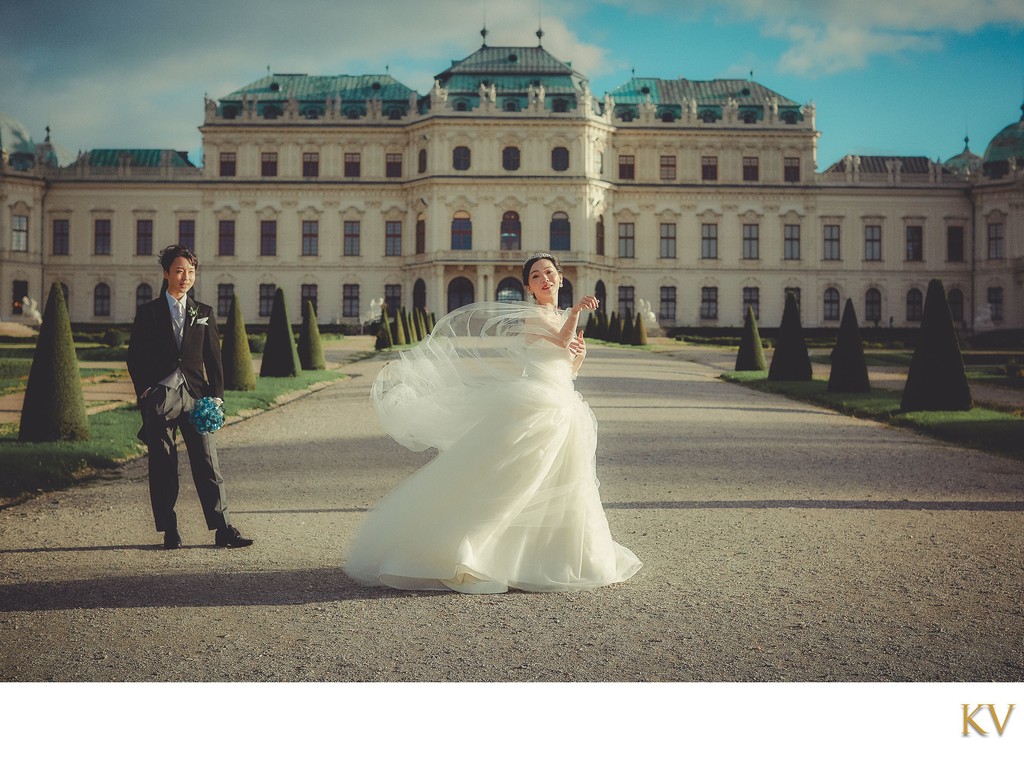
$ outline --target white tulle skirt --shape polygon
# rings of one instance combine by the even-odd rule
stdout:
[[[613,541],[600,498],[596,469],[596,418],[572,385],[571,367],[564,350],[546,342],[518,346],[507,341],[501,349],[505,370],[460,369],[462,380],[452,381],[451,365],[438,369],[437,361],[472,362],[482,359],[478,342],[470,355],[429,338],[399,362],[387,365],[375,383],[374,400],[385,428],[410,448],[439,447],[439,455],[385,496],[369,513],[348,550],[345,573],[362,583],[414,590],[453,590],[469,593],[498,593],[513,588],[529,591],[558,591],[593,588],[626,580],[642,567],[635,554]],[[452,325],[441,321],[435,337]],[[434,378],[425,386],[424,370]],[[494,365],[494,353],[484,359]],[[492,312],[499,304],[486,304]]]

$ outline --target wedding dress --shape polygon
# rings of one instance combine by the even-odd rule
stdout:
[[[439,320],[430,336],[381,369],[370,393],[383,427],[396,440],[413,451],[437,447],[438,455],[384,497],[368,514],[349,549],[345,572],[360,583],[415,590],[453,590],[469,593],[498,593],[513,588],[529,591],[554,591],[593,588],[626,580],[643,565],[631,551],[613,541],[600,499],[596,474],[596,418],[573,386],[571,353],[555,340],[569,313],[523,303],[478,303],[458,309]]]

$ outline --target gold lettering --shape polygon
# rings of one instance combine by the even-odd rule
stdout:
[[[968,715],[969,704],[963,704],[963,730],[962,735],[967,736],[968,734],[968,728],[971,727],[977,732],[982,735],[986,735],[987,733],[984,729],[980,728],[972,718],[985,706],[979,705]]]
[[[1014,704],[1010,704],[1005,717],[1001,724],[997,716],[994,705],[990,704],[988,706],[989,711],[998,733],[1001,737],[1014,707]]]

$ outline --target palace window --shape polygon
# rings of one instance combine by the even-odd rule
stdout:
[[[55,256],[65,256],[69,255],[69,242],[70,238],[69,219],[54,219],[52,226],[52,254]]]
[[[718,319],[718,287],[701,287],[701,298],[700,319]]]
[[[759,287],[744,287],[742,291],[743,305],[743,309],[742,314],[745,318],[748,308],[752,308],[755,319],[759,318]]]
[[[453,169],[463,171],[469,169],[471,164],[471,153],[469,148],[465,146],[456,146],[453,151]]]
[[[987,290],[987,301],[990,313],[990,317],[993,322],[1002,322],[1004,318],[1003,303],[1004,305],[1003,291],[1003,287],[989,287]]]
[[[219,173],[221,177],[232,177],[236,176],[236,152],[221,152],[219,158]]]
[[[305,306],[306,302],[311,302],[313,306],[314,316],[318,311],[318,285],[314,284],[302,284],[300,287],[300,313],[305,314]]]
[[[717,157],[713,156],[705,156],[701,159],[702,181],[718,181],[718,164]]]
[[[472,250],[472,221],[469,213],[464,211],[459,211],[454,214],[451,226],[451,250]]]
[[[23,298],[27,296],[29,284],[27,280],[13,280],[12,285],[12,315],[21,315],[24,313],[23,304]],[[65,291],[65,300],[67,303],[67,294]],[[62,283],[62,289],[66,289]]]
[[[759,224],[743,224],[743,234],[742,251],[743,259],[748,260],[755,260],[759,258]]]
[[[512,171],[518,170],[520,167],[520,152],[519,148],[512,146],[508,147],[505,147],[502,152],[502,165],[505,170]]]
[[[349,178],[359,178],[361,175],[361,153],[344,153],[344,177]]]
[[[385,221],[385,256],[402,256],[402,221]]]
[[[964,226],[949,226],[947,229],[947,262],[963,262],[965,249],[964,238]]]
[[[672,286],[661,286],[660,292],[659,320],[663,320],[674,321],[676,317],[676,304],[677,300],[676,287]]]
[[[619,223],[618,253],[618,257],[623,258],[635,258],[635,227],[634,223],[628,222],[626,223]]]
[[[865,294],[865,320],[869,322],[873,323],[877,326],[882,317],[882,303],[881,294],[879,290],[875,288],[869,288]]]
[[[634,294],[635,288],[632,286],[620,286],[618,289],[618,305],[620,317],[624,317],[628,314],[632,314],[635,308],[634,303]]]
[[[94,223],[94,254],[98,256],[107,256],[111,255],[111,221],[108,219],[97,219]]]
[[[500,249],[515,251],[521,249],[521,224],[519,214],[513,211],[506,211],[503,215],[500,230]]]
[[[141,283],[136,289],[136,309],[141,306],[153,300],[153,288],[147,283]]]
[[[749,182],[757,182],[759,179],[759,161],[758,157],[745,157],[742,159],[743,165],[743,180]]]
[[[794,224],[786,224],[784,227],[784,260],[800,260],[801,256],[801,229],[800,225]]]
[[[823,239],[823,260],[841,260],[840,239],[840,226],[835,224],[827,224],[824,226]]]
[[[403,166],[402,154],[398,153],[388,153],[386,156],[386,172],[385,174],[387,178],[402,178]]]
[[[906,260],[912,262],[919,262],[923,260],[923,229],[920,225],[906,226]]]
[[[663,259],[672,259],[676,258],[676,223],[659,223],[660,234],[659,257]]]
[[[551,153],[551,166],[554,171],[566,171],[569,167],[569,152],[567,148],[563,147],[554,147]]]
[[[230,315],[234,293],[234,284],[228,283],[222,283],[217,285],[217,309],[218,317],[225,318]]]
[[[277,288],[275,284],[259,284],[258,313],[260,317],[269,317],[272,311]]]
[[[195,249],[195,220],[191,219],[180,219],[178,223],[178,244],[192,251]]]
[[[660,179],[663,181],[676,181],[676,155],[660,155],[659,164]]]
[[[823,302],[823,317],[825,321],[838,321],[840,318],[840,295],[837,289],[833,288],[827,288],[824,293]]]
[[[345,221],[343,228],[344,239],[343,246],[343,252],[344,256],[360,256],[360,221]]]
[[[793,296],[798,308],[800,308],[801,302],[801,287],[784,287],[784,301],[788,298],[789,294]]]
[[[783,177],[785,182],[795,183],[800,181],[800,158],[786,157],[788,158],[784,158],[783,167],[784,168]]]
[[[111,310],[111,293],[109,285],[102,283],[98,283],[94,289],[94,298],[93,315],[99,317],[106,317],[110,316]]]
[[[882,261],[881,236],[881,226],[877,225],[866,225],[864,229],[865,261]]]
[[[422,174],[427,171],[427,149],[421,149],[418,154],[418,172]]]
[[[313,152],[305,152],[303,155],[303,177],[310,178],[319,177],[319,153]]]
[[[424,214],[421,213],[417,216],[415,232],[415,254],[424,254],[426,245],[426,224]]]
[[[223,256],[233,256],[235,253],[235,220],[220,220],[218,224],[218,255]]]
[[[342,315],[345,317],[359,317],[359,299],[359,284],[345,284],[343,287],[343,306]]]
[[[276,220],[264,220],[260,222],[260,256],[276,256],[277,248],[277,224]]]
[[[153,221],[149,219],[138,219],[136,222],[136,256],[151,256],[153,253]]]
[[[318,220],[304,220],[302,223],[302,256],[318,256]]]
[[[263,152],[261,155],[261,177],[276,177],[278,174],[278,154],[275,152]]]
[[[27,252],[28,248],[28,215],[14,215],[12,218],[12,233],[11,250],[17,252]]]
[[[550,224],[549,237],[550,249],[553,251],[566,251],[570,250],[571,244],[571,231],[570,222],[567,214],[563,212],[557,212],[553,214]]]
[[[384,298],[389,314],[394,314],[398,313],[402,304],[401,284],[385,284],[384,291]]]
[[[922,320],[923,304],[923,299],[921,290],[913,288],[908,291],[906,298],[906,320],[909,322],[918,322]]]
[[[701,259],[718,259],[718,225],[713,223],[709,224],[702,224],[701,229]]]
[[[620,180],[631,180],[635,179],[635,156],[631,155],[621,155],[619,158],[619,171],[618,176]]]
[[[597,256],[605,256],[605,224],[603,216],[599,216],[595,225],[595,251]]]
[[[1004,227],[1003,223],[989,223],[987,227],[987,250],[989,259],[1003,259],[1005,254],[1004,241]]]

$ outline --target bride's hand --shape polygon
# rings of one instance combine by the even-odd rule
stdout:
[[[586,352],[586,346],[583,334],[583,330],[580,330],[570,343],[568,349],[574,358],[582,354],[585,356]]]
[[[597,310],[599,303],[598,299],[592,295],[585,295],[573,309],[577,314],[584,310],[588,310],[592,311]]]

